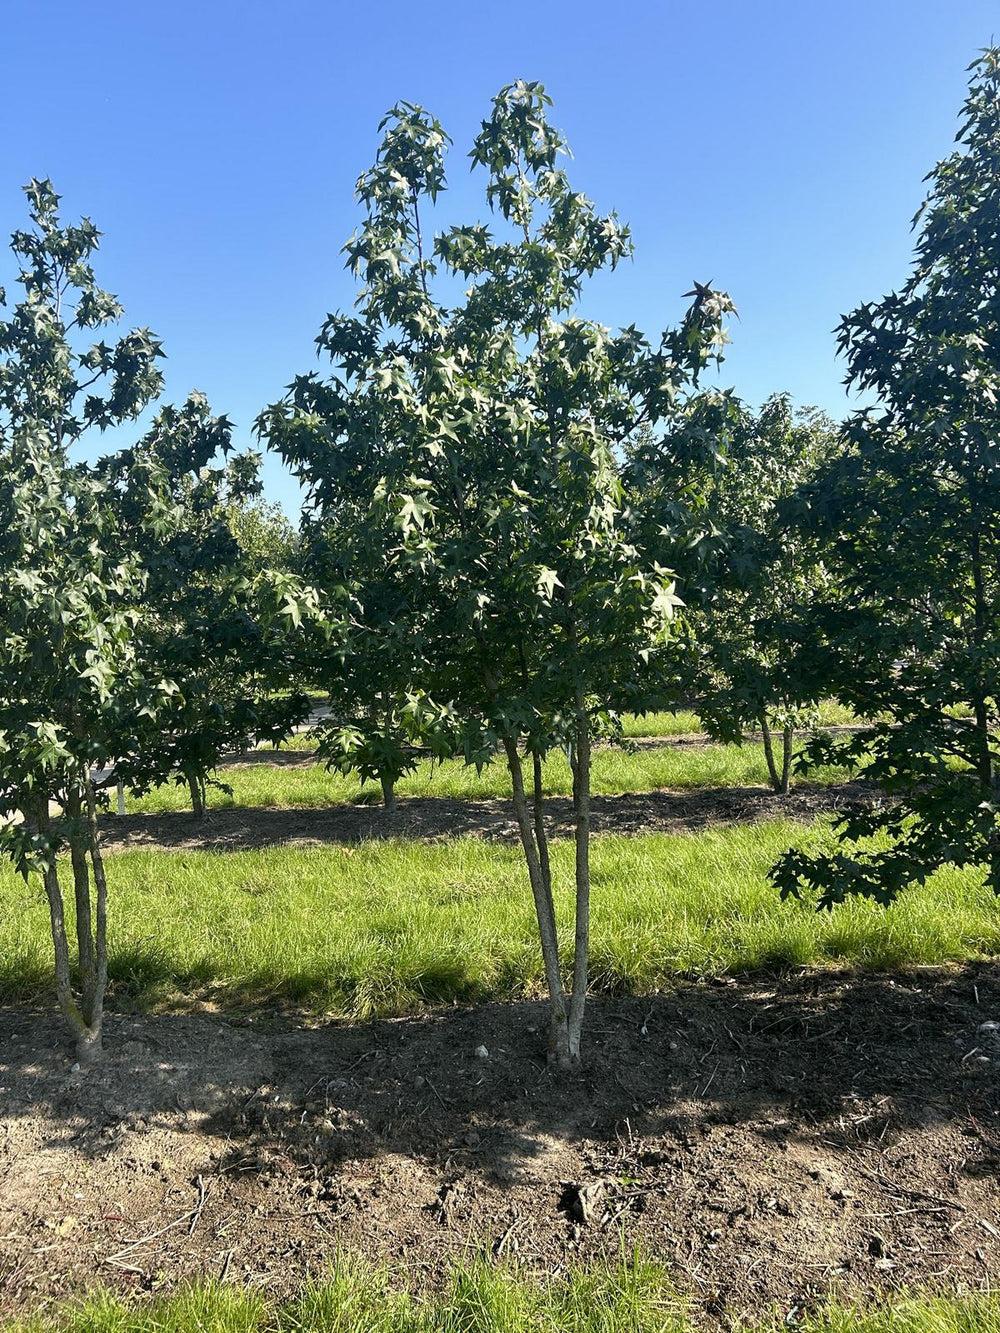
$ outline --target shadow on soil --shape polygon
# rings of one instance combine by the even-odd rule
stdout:
[[[519,839],[510,803],[504,800],[475,801],[434,797],[401,798],[394,814],[372,805],[339,805],[322,808],[215,808],[200,820],[189,814],[103,816],[101,833],[107,850],[143,849],[229,851],[277,845],[343,843],[401,838],[435,840],[468,835],[513,842]],[[859,781],[836,784],[800,784],[783,796],[763,787],[721,788],[681,792],[656,792],[592,798],[593,831],[598,834],[684,833],[716,824],[751,822],[771,818],[809,819],[876,799],[877,791],[869,784]],[[545,803],[552,837],[573,836],[571,799],[554,796]]]
[[[73,1074],[59,1024],[47,1012],[0,1010],[0,1255],[24,1291],[50,1290],[59,1264],[78,1277],[212,1274],[221,1262],[280,1285],[344,1246],[406,1262],[411,1273],[439,1271],[445,1255],[473,1240],[545,1265],[618,1252],[623,1233],[674,1265],[712,1311],[761,1310],[771,1301],[832,1288],[863,1296],[898,1284],[981,1283],[1000,1265],[1000,1088],[1000,975],[993,965],[882,976],[817,973],[744,983],[684,985],[655,997],[595,1000],[589,1008],[588,1057],[573,1075],[549,1071],[543,1057],[544,1006],[528,1004],[451,1009],[394,1021],[296,1028],[265,1012],[244,1021],[217,1013],[110,1018],[105,1062],[94,1070]]]

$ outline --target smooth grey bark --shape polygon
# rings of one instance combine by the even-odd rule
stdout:
[[[88,935],[83,953],[93,961],[93,970],[88,976],[81,965],[81,1003],[74,997],[64,902],[57,863],[52,859],[43,869],[43,883],[49,907],[51,937],[53,942],[56,998],[75,1042],[77,1058],[81,1064],[90,1062],[100,1055],[104,989],[106,984],[106,888],[103,897],[99,888],[96,915],[97,933]],[[47,796],[42,796],[32,812],[34,825],[43,835],[51,832]],[[71,850],[76,901],[82,904],[83,882],[79,874],[81,860]],[[85,906],[86,920],[91,921],[91,898],[88,890]],[[73,834],[74,841],[82,841],[80,830]],[[87,785],[92,801],[93,791],[88,780]],[[78,922],[78,938],[83,933]],[[81,869],[87,870],[85,858]]]
[[[515,739],[505,738],[503,742],[512,784],[514,809],[529,875],[541,942],[543,962],[550,999],[549,1059],[563,1067],[570,1063],[566,996],[561,977],[557,930],[551,892],[547,891],[524,788],[522,761]]]
[[[551,914],[555,920],[554,903],[552,897],[551,867],[547,835],[544,823],[544,797],[542,760],[536,752],[532,756],[533,780],[533,825],[541,872]]]
[[[391,814],[396,808],[395,781],[388,777],[383,776],[380,780],[382,789],[384,809]]]
[[[591,763],[589,722],[582,697],[577,697],[576,730],[573,757],[573,793],[575,836],[575,942],[573,976],[568,1025],[568,1058],[574,1063],[579,1060],[588,982],[590,907],[590,771]]]
[[[85,999],[84,1016],[88,1026],[87,1039],[93,1049],[100,1050],[108,966],[107,935],[107,884],[100,843],[94,787],[88,776],[85,789],[86,793],[90,857],[96,896],[95,915],[96,920],[94,940],[95,972],[91,992]]]
[[[83,811],[83,799],[79,787],[71,784],[66,795],[66,813],[68,817],[71,866],[73,876],[76,917],[76,931],[81,991],[85,997],[94,984],[96,968],[92,921],[89,865],[87,858],[87,824]]]

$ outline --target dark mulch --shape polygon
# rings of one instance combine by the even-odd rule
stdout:
[[[509,800],[475,801],[434,797],[400,798],[392,815],[375,805],[334,805],[317,809],[233,807],[212,810],[201,820],[190,814],[103,816],[102,833],[105,847],[111,851],[137,847],[164,850],[235,850],[280,845],[311,845],[405,838],[437,841],[456,836],[475,836],[514,843],[519,838]],[[800,784],[783,796],[763,787],[720,788],[593,797],[592,825],[595,835],[691,832],[711,826],[780,818],[806,820],[878,798],[870,783],[855,782],[835,784]],[[569,798],[555,797],[546,802],[549,828],[553,837],[572,837],[572,807]]]

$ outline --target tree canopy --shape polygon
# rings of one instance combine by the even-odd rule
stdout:
[[[838,331],[851,385],[878,396],[878,406],[858,413],[845,428],[845,449],[800,493],[801,523],[824,541],[831,565],[831,591],[797,627],[797,670],[876,723],[853,738],[814,741],[810,756],[859,765],[888,799],[839,821],[841,849],[812,857],[792,850],[774,872],[785,894],[815,887],[826,905],[858,893],[888,902],[907,884],[925,881],[940,865],[983,865],[993,890],[1000,891],[1000,806],[997,799],[997,664],[1000,659],[1000,450],[997,407],[1000,382],[1000,50],[990,49],[975,63],[956,150],[930,172],[930,192],[914,223],[919,227],[914,268],[903,289],[846,315]],[[888,841],[866,843],[876,833]]]
[[[516,811],[539,923],[553,1014],[551,1052],[561,1062],[578,1058],[586,986],[589,915],[589,759],[592,733],[632,690],[637,663],[666,649],[676,599],[672,576],[634,541],[639,530],[622,488],[619,456],[631,436],[671,411],[723,343],[727,296],[699,285],[683,322],[651,342],[634,327],[613,332],[575,312],[587,279],[631,254],[628,228],[573,189],[560,163],[566,144],[547,119],[548,98],[540,84],[515,83],[501,90],[471,149],[472,165],[485,173],[485,199],[495,218],[426,232],[428,215],[445,189],[445,134],[440,124],[419,107],[400,103],[381,124],[384,136],[375,164],[358,182],[365,223],[346,248],[349,265],[362,284],[355,314],[330,315],[317,341],[335,365],[331,379],[303,375],[261,421],[261,430],[306,485],[310,505],[337,531],[351,531],[356,547],[378,550],[378,562],[355,557],[342,572],[357,630],[385,648],[387,692],[403,684],[453,717],[468,762],[487,763],[498,748],[511,770]],[[523,763],[536,762],[553,746],[568,746],[574,768],[577,841],[574,973],[569,995],[564,991],[539,784],[533,822],[524,796]],[[372,653],[368,695],[380,692],[378,651]],[[401,676],[393,666],[400,631],[407,659]],[[452,306],[450,277],[462,280],[465,294]]]

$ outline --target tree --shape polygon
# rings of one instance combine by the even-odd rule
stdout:
[[[454,226],[425,241],[425,216],[445,189],[444,129],[420,108],[402,102],[388,114],[376,163],[358,182],[366,222],[346,247],[349,264],[362,283],[357,315],[330,315],[318,341],[335,365],[332,379],[304,376],[261,420],[261,429],[306,485],[312,506],[335,523],[345,512],[381,553],[422,696],[455,716],[466,761],[485,764],[499,748],[509,767],[515,812],[536,910],[551,1006],[550,1057],[563,1066],[579,1059],[588,973],[591,742],[614,702],[629,697],[640,663],[669,652],[674,580],[633,542],[633,517],[621,485],[619,455],[633,434],[669,411],[720,347],[728,297],[700,285],[682,325],[652,344],[633,327],[615,333],[575,313],[586,279],[632,252],[627,228],[573,189],[558,162],[566,144],[546,120],[549,100],[540,85],[520,82],[501,90],[472,148],[472,163],[486,172],[486,199],[497,218],[495,231],[481,224]],[[575,827],[575,920],[572,977],[567,988],[555,911],[540,762],[557,745],[571,754]],[[363,618],[372,588],[367,565],[351,563],[346,583]],[[467,287],[456,307],[444,304],[458,277]],[[535,806],[530,809],[524,781],[530,762]],[[379,623],[361,622],[377,642]]]
[[[248,452],[232,455],[230,421],[212,414],[203,395],[194,392],[182,407],[164,406],[139,444],[102,461],[99,471],[146,575],[139,648],[148,671],[174,682],[170,702],[141,753],[123,754],[115,776],[138,792],[171,780],[188,787],[195,816],[204,816],[208,784],[229,790],[211,774],[225,754],[242,751],[259,739],[280,743],[308,713],[309,700],[301,690],[286,688],[298,678],[285,620],[273,618],[274,580],[285,577],[291,549],[290,528],[257,504],[259,456]],[[134,494],[134,480],[152,471],[162,478],[173,521],[167,537],[149,523],[144,487]]]
[[[226,518],[239,550],[242,565],[248,577],[265,570],[279,570],[292,571],[298,568],[299,552],[298,534],[286,516],[280,504],[263,500],[255,491],[231,497],[226,508]]]
[[[160,392],[160,343],[145,329],[91,341],[122,318],[121,304],[98,287],[91,262],[99,237],[92,223],[62,225],[58,197],[48,181],[32,181],[27,188],[31,226],[12,237],[23,295],[0,322],[0,603],[3,619],[3,652],[0,659],[0,848],[24,875],[40,873],[49,906],[57,997],[83,1062],[100,1053],[108,965],[107,884],[96,817],[102,800],[92,770],[112,767],[139,791],[155,780],[165,743],[186,703],[187,680],[175,669],[177,646],[160,634],[164,581],[172,568],[192,570],[205,553],[202,535],[223,536],[199,505],[197,480],[229,429],[196,394],[183,409],[162,409],[144,443],[94,467],[73,459],[72,451],[88,433],[135,420]],[[309,598],[288,575],[259,580],[259,600],[272,620],[297,621]],[[67,850],[73,906],[64,891]]]
[[[906,885],[924,882],[940,865],[984,866],[987,882],[1000,893],[1000,832],[997,784],[997,691],[1000,633],[1000,49],[992,48],[976,60],[957,142],[961,146],[933,169],[928,197],[914,222],[920,226],[914,269],[902,290],[845,317],[838,331],[852,386],[878,395],[879,407],[857,413],[845,430],[846,447],[801,494],[802,522],[825,540],[832,576],[830,593],[799,626],[799,669],[876,724],[848,740],[813,742],[809,758],[863,765],[889,799],[873,808],[851,812],[837,823],[839,849],[814,856],[790,850],[772,872],[784,895],[815,889],[826,906],[858,893],[887,903]],[[860,841],[876,833],[888,842],[871,847]]]
[[[416,769],[421,758],[440,760],[454,755],[457,743],[456,725],[451,710],[428,699],[420,683],[423,638],[417,607],[405,615],[407,594],[398,577],[396,554],[398,531],[393,524],[372,522],[369,513],[346,501],[336,511],[302,522],[301,569],[310,583],[332,591],[334,605],[339,604],[341,625],[334,646],[313,633],[310,642],[316,647],[306,666],[308,677],[326,693],[331,714],[313,728],[318,757],[342,774],[356,773],[362,783],[378,781],[387,813],[396,809],[396,785],[402,777]]]
[[[713,738],[741,744],[748,731],[761,731],[771,784],[779,794],[788,790],[795,728],[813,724],[818,717],[815,693],[791,671],[782,622],[825,585],[826,575],[816,541],[787,522],[784,503],[810,478],[835,447],[836,425],[812,408],[794,412],[787,395],[773,395],[757,413],[730,393],[711,392],[696,396],[661,439],[647,438],[631,458],[629,485],[640,493],[664,494],[670,505],[686,494],[689,508],[685,514],[662,517],[667,544],[664,555],[682,579],[690,631],[690,689],[698,699],[699,714]],[[776,754],[773,730],[781,736],[781,758]]]
[[[105,873],[100,853],[91,767],[108,762],[112,735],[124,715],[152,714],[167,693],[165,683],[143,678],[134,654],[133,635],[144,575],[133,554],[119,545],[113,518],[103,504],[104,487],[86,466],[72,463],[69,452],[89,428],[101,429],[133,419],[160,389],[159,344],[145,329],[134,330],[113,341],[88,342],[95,332],[121,319],[121,305],[97,286],[90,260],[99,237],[90,220],[65,228],[59,221],[58,198],[47,180],[28,184],[31,227],[12,236],[24,294],[0,323],[0,604],[3,608],[4,644],[0,670],[0,846],[24,874],[40,871],[50,910],[58,1000],[77,1043],[78,1057],[86,1060],[100,1049],[107,962]],[[69,845],[78,954],[78,990],[74,992],[58,853]],[[156,478],[150,477],[147,509],[154,524],[166,524],[166,510],[156,504]],[[67,818],[55,824],[49,809],[57,801]]]

